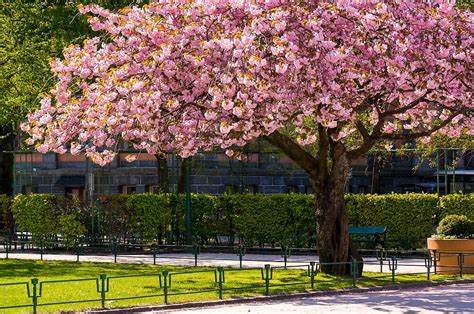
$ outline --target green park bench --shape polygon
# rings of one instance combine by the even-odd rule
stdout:
[[[379,244],[383,249],[385,244],[386,238],[387,226],[349,226],[349,234],[352,238],[353,242],[362,243],[366,243],[367,249],[375,249]]]

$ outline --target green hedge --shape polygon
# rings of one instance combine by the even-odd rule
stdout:
[[[300,247],[314,244],[315,232],[314,197],[309,195],[289,194],[277,194],[275,195],[240,195],[228,196],[233,209],[235,226],[236,233],[241,236],[246,243],[250,245],[267,243],[294,246]]]
[[[358,194],[346,195],[346,207],[348,212],[350,225],[359,226],[387,226],[388,247],[397,247],[410,249],[422,246],[426,240],[433,232],[433,225],[435,216],[437,212],[437,205],[438,199],[436,195],[430,194],[424,194],[411,193],[407,194],[392,194],[382,195]]]
[[[14,226],[14,220],[13,215],[11,210],[12,198],[6,195],[2,194],[0,194],[0,231],[2,231],[2,233],[6,233],[9,231],[13,230]]]
[[[139,234],[143,240],[149,240],[154,239],[165,231],[170,224],[172,219],[171,198],[175,195],[165,194],[151,194],[147,193],[145,194],[140,194],[130,195],[126,201],[126,205],[128,209],[132,214],[131,217],[132,229],[134,233]]]
[[[33,242],[40,245],[47,245],[48,241],[54,240],[56,234],[61,234],[68,244],[72,245],[75,239],[79,236],[85,235],[87,230],[80,220],[81,216],[85,213],[84,209],[80,207],[78,202],[74,199],[66,198],[62,196],[45,194],[32,194],[28,195],[17,195],[14,199],[12,207],[13,217],[18,228],[23,231],[28,231],[31,233]]]
[[[448,215],[463,215],[467,216],[470,220],[474,220],[474,193],[469,194],[452,194],[444,196],[440,198],[440,213],[441,219]]]
[[[140,235],[145,242],[159,237],[159,241],[166,239],[175,243],[183,243],[185,239],[185,209],[186,203],[184,195],[160,194],[116,195],[102,198],[99,208],[82,208],[60,196],[34,194],[26,196],[20,195],[15,198],[13,209],[18,228],[30,230],[36,238],[44,238],[56,233],[72,236],[85,233],[84,228],[87,228],[89,234],[98,234],[113,237],[124,237],[132,235]],[[232,195],[214,196],[199,194],[191,194],[192,220],[192,237],[194,242],[205,244],[210,241],[217,242],[224,236],[231,239],[240,236],[247,245],[271,244],[298,247],[313,246],[316,240],[315,230],[314,199],[313,195],[287,194],[265,195]],[[438,198],[432,194],[411,194],[378,195],[362,194],[345,195],[346,205],[350,224],[361,226],[388,226],[389,247],[413,248],[422,246],[427,238],[433,233],[433,225],[435,216],[439,211],[442,217],[448,214],[463,214],[472,218],[474,214],[474,194],[455,194],[442,197],[438,206]]]

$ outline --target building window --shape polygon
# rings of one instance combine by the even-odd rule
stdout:
[[[238,194],[240,191],[239,186],[237,185],[226,185],[224,189],[224,193],[230,195],[234,194]]]
[[[85,189],[82,185],[81,187],[65,187],[65,195],[70,197],[77,198],[80,202],[84,202],[85,194]]]
[[[258,188],[257,185],[244,185],[242,188],[242,193],[249,194],[256,194],[258,192]]]
[[[132,194],[136,193],[136,186],[122,186],[122,194]]]
[[[159,186],[157,185],[148,185],[146,191],[149,193],[158,194],[159,192]]]
[[[225,194],[230,194],[228,195],[237,194],[255,194],[258,192],[258,188],[257,185],[226,185],[224,191]]]
[[[287,193],[299,193],[299,189],[298,186],[290,185],[288,186],[287,187]]]
[[[307,187],[306,185],[305,192],[307,194],[314,194],[314,190],[313,187],[308,185]]]

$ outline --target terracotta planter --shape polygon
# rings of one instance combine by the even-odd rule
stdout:
[[[465,253],[463,267],[463,273],[474,273],[474,239],[439,239],[427,238],[427,246],[432,254],[436,253],[437,260],[435,270],[441,274],[446,273],[451,274],[460,273],[459,260],[459,253]]]

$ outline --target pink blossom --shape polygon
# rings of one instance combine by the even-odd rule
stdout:
[[[83,151],[95,162],[102,165],[114,160],[118,141],[132,141],[136,148],[153,153],[177,153],[184,157],[217,147],[228,150],[281,129],[300,145],[318,145],[321,128],[336,142],[345,144],[348,151],[361,142],[364,128],[378,144],[405,132],[425,132],[431,130],[451,136],[472,135],[473,119],[464,112],[473,107],[471,82],[473,58],[471,51],[474,35],[472,11],[463,11],[447,1],[334,1],[296,2],[276,0],[251,2],[240,0],[175,1],[163,0],[113,13],[96,5],[79,6],[80,13],[91,15],[90,25],[102,34],[84,42],[83,46],[72,45],[64,49],[63,57],[50,63],[56,80],[50,92],[43,95],[38,110],[28,115],[28,122],[21,124],[21,129],[31,137],[26,142],[41,152],[70,150],[74,155]],[[440,121],[452,121],[440,130]]]

